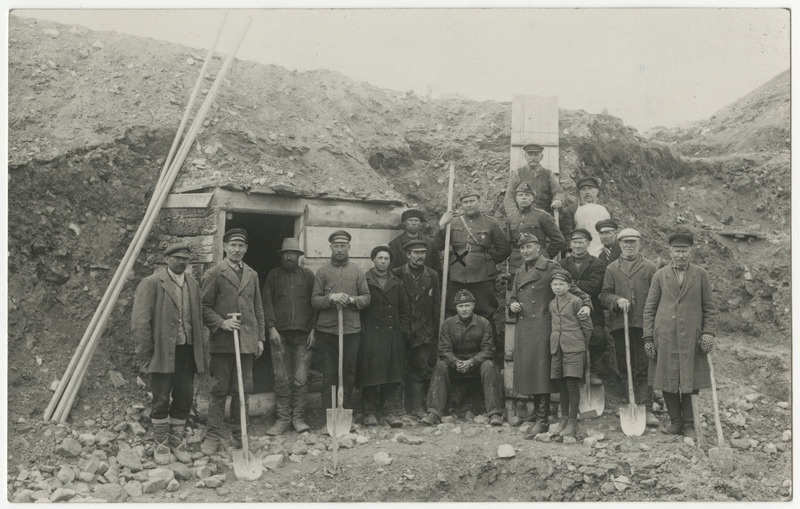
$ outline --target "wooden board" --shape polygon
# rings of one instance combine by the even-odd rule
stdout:
[[[208,208],[214,196],[213,193],[189,193],[185,194],[169,194],[162,208],[166,209],[175,208],[195,209],[194,208],[204,209]]]
[[[379,245],[388,245],[389,241],[398,235],[400,231],[387,229],[365,229],[343,228],[352,235],[350,254],[352,258],[369,258],[372,249]],[[301,244],[305,239],[305,246],[300,246],[304,249],[307,258],[330,258],[330,244],[328,240],[329,235],[340,228],[325,226],[313,226],[308,223],[305,227],[304,234],[301,238]]]
[[[512,122],[510,160],[512,169],[525,165],[525,159],[521,147],[528,143],[537,143],[545,147],[542,165],[558,174],[559,170],[558,149],[559,137],[558,102],[556,95],[547,97],[519,94],[514,94],[512,102]]]
[[[330,261],[330,257],[320,258],[308,258],[302,257],[301,262],[302,266],[311,270],[315,273],[321,267]],[[350,257],[350,262],[357,266],[365,272],[369,269],[373,267],[373,261],[369,258],[354,258]]]
[[[718,231],[717,234],[730,237],[737,239],[745,239],[752,238],[756,240],[761,240],[766,237],[762,234],[755,233],[749,232],[725,231]]]
[[[395,229],[400,228],[400,218],[404,208],[399,208],[392,205],[348,202],[330,202],[311,200],[306,200],[307,225],[316,226],[328,226],[338,228]]]

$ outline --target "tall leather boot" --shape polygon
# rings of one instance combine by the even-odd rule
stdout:
[[[535,394],[533,399],[534,409],[534,424],[526,434],[524,438],[527,439],[532,439],[537,435],[547,430],[549,426],[548,420],[549,412],[549,394]]]
[[[691,399],[691,393],[681,393],[681,406],[683,421],[683,435],[696,440],[696,435],[693,411]]]
[[[423,417],[427,414],[425,406],[425,394],[423,381],[417,380],[409,380],[409,386],[411,413],[419,418]]]
[[[310,426],[305,421],[307,401],[307,385],[305,384],[301,386],[293,388],[292,417],[292,425],[296,432],[299,433],[310,431]]]
[[[684,425],[682,408],[681,397],[680,393],[674,393],[663,391],[664,399],[671,422],[665,429],[665,433],[676,435],[682,434]],[[689,406],[691,410],[691,402],[689,399]]]
[[[276,422],[266,431],[266,435],[275,436],[283,434],[289,427],[292,421],[291,395],[288,387],[278,388],[277,385],[275,389],[276,401]]]
[[[185,419],[180,419],[170,418],[170,425],[169,442],[170,450],[180,462],[188,464],[192,462],[191,456],[188,450],[188,447],[185,441]]]
[[[154,456],[154,461],[160,465],[167,465],[171,460],[169,437],[170,433],[170,422],[168,417],[163,419],[152,419],[153,424]]]

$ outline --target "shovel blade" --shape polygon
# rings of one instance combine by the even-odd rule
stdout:
[[[342,437],[350,433],[352,425],[353,414],[351,409],[347,409],[337,408],[335,411],[335,428],[336,436]]]
[[[326,425],[329,436],[333,437],[336,436],[336,419],[335,415],[336,409],[326,409]]]
[[[623,433],[627,436],[641,436],[644,432],[646,428],[646,411],[644,405],[625,405],[620,407],[620,420]]]
[[[233,450],[232,453],[234,472],[237,478],[241,480],[246,480],[253,481],[259,479],[263,471],[263,466],[260,460],[254,457],[249,451],[243,450]]]
[[[733,470],[734,464],[733,452],[732,449],[715,447],[709,449],[709,457],[712,463],[715,467],[724,472],[729,472]]]
[[[605,399],[604,389],[603,385],[598,385],[592,386],[587,384],[579,387],[580,398],[579,405],[579,411],[582,418],[597,417],[602,415],[604,411]]]

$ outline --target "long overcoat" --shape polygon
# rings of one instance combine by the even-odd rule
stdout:
[[[553,270],[560,268],[557,263],[540,255],[529,269],[526,263],[520,267],[515,276],[509,303],[519,302],[523,309],[517,314],[509,312],[509,316],[516,319],[513,359],[514,364],[513,381],[513,391],[520,394],[539,394],[555,392],[557,389],[550,379],[550,354],[551,320],[549,305],[555,296],[551,290],[549,278]],[[584,305],[591,306],[591,298],[572,283],[569,292],[580,298]]]
[[[141,280],[136,290],[132,313],[132,333],[136,346],[136,363],[145,373],[173,373],[175,369],[175,350],[180,318],[178,287],[173,283],[165,268]],[[208,342],[203,325],[200,289],[196,280],[187,273],[184,280],[188,288],[194,356],[197,373],[203,373],[208,364]]]
[[[381,288],[373,275],[373,268],[365,274],[370,293],[370,304],[360,312],[362,326],[356,373],[356,386],[363,387],[402,381],[404,377],[405,353],[404,337],[401,331],[401,324],[405,329],[408,319],[408,307],[407,300],[399,279],[389,272],[385,288]]]
[[[393,270],[393,274],[399,278],[409,304],[408,337],[408,346],[412,348],[427,344],[436,344],[437,332],[439,328],[439,318],[441,298],[440,282],[437,272],[428,266],[424,266],[418,282],[415,281],[408,264],[406,264]]]
[[[716,311],[711,284],[706,270],[690,262],[686,270],[683,285],[679,285],[676,275],[671,265],[658,270],[653,277],[643,311],[643,337],[653,337],[657,352],[657,360],[651,361],[649,371],[653,388],[657,390],[686,393],[710,387],[710,379],[707,356],[696,352],[696,342],[702,333],[713,333]]]
[[[233,338],[233,332],[221,329],[222,322],[229,318],[228,313],[241,313],[240,319],[241,325],[239,332],[241,354],[257,354],[258,341],[265,341],[265,318],[257,272],[244,263],[241,282],[228,261],[224,260],[204,273],[201,286],[204,322],[211,332],[210,345],[211,353],[235,353]]]

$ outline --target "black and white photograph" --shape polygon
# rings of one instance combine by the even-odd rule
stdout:
[[[147,2],[141,4],[13,2],[5,10],[7,109],[1,148],[7,159],[3,278],[4,430],[6,503],[372,503],[789,502],[793,500],[791,2],[683,4],[403,3]]]

